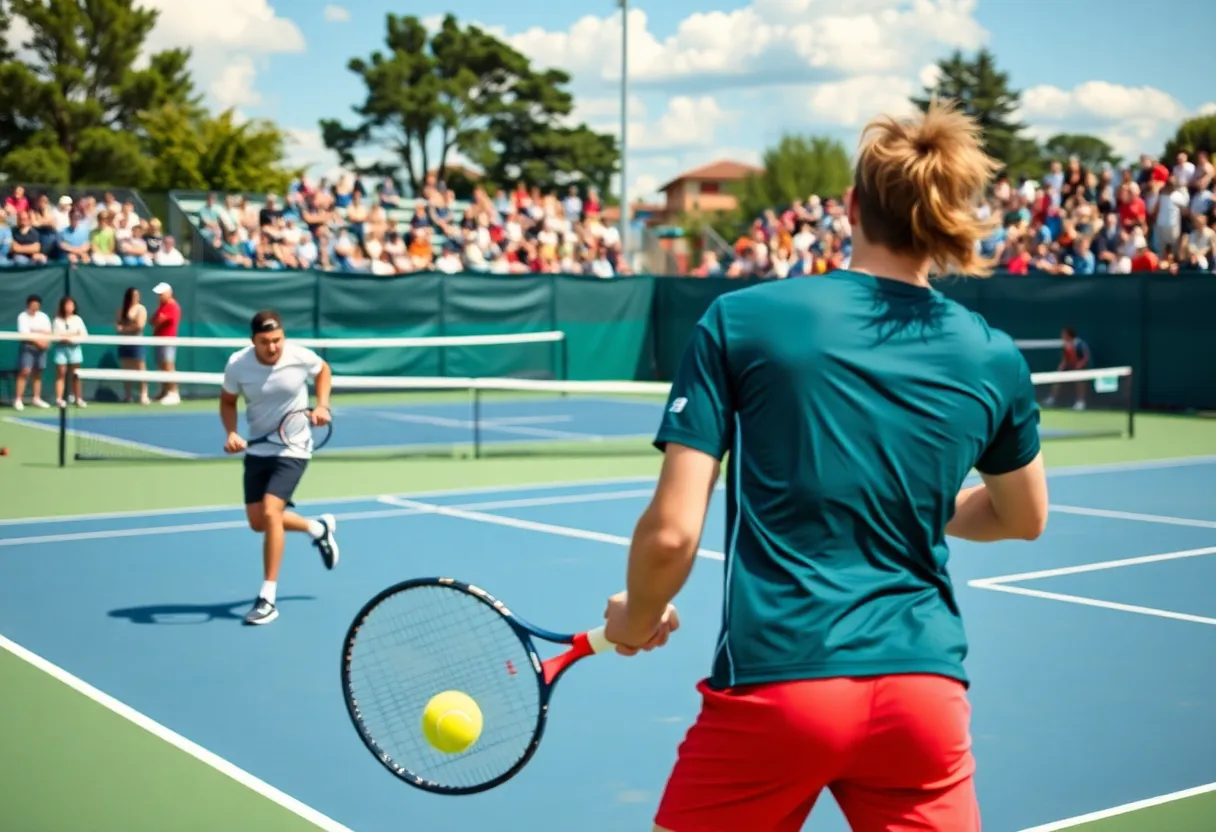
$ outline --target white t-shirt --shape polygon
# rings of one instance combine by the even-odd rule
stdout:
[[[282,418],[290,412],[305,409],[309,401],[308,382],[315,378],[322,369],[323,361],[316,353],[306,348],[287,341],[277,363],[272,367],[259,362],[252,344],[231,356],[224,371],[223,390],[230,394],[243,396],[246,403],[246,418],[250,439],[277,432]],[[274,443],[261,443],[248,447],[247,454],[258,456],[285,456],[305,459],[311,457],[311,447],[306,450],[285,447]]]
[[[179,249],[175,248],[170,251],[162,248],[154,256],[154,261],[156,265],[163,266],[180,266],[185,264],[184,257]]]
[[[88,332],[85,324],[79,315],[74,314],[65,319],[57,316],[54,320],[53,325],[53,331],[55,335],[87,336]]]
[[[40,310],[32,314],[24,309],[17,317],[17,332],[24,334],[50,334],[52,330],[52,324],[48,315]]]

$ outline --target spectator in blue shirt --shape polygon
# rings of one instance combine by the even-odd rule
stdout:
[[[1083,235],[1077,238],[1071,252],[1065,259],[1065,263],[1071,267],[1073,274],[1082,275],[1094,274],[1096,270],[1096,258],[1091,249],[1091,238]]]
[[[59,239],[60,255],[73,264],[87,264],[91,262],[90,253],[91,249],[90,230],[83,222],[78,211],[73,211],[70,216],[69,225],[60,232]]]

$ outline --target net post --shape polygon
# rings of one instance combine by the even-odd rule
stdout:
[[[67,408],[66,402],[59,407],[59,425],[58,448],[58,467],[62,468],[66,467],[67,426]]]
[[[474,453],[474,459],[480,459],[481,455],[481,423],[480,412],[481,408],[480,393],[480,388],[475,385],[472,387],[473,409]]]
[[[1135,418],[1137,387],[1136,386],[1136,374],[1134,368],[1128,375],[1129,384],[1128,397],[1127,427],[1129,439],[1134,439],[1135,435]]]

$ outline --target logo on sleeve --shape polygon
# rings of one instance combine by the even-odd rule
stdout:
[[[667,412],[679,414],[683,411],[688,401],[687,397],[680,397],[673,400]]]

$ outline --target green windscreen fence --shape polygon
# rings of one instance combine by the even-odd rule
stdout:
[[[341,375],[414,376],[558,376],[586,380],[670,380],[694,326],[716,297],[757,284],[756,280],[638,276],[606,280],[568,275],[415,274],[389,278],[324,272],[249,271],[197,266],[170,268],[49,267],[0,271],[0,330],[12,330],[29,293],[41,294],[49,315],[64,293],[70,290],[91,333],[111,335],[124,292],[133,286],[151,312],[158,304],[151,287],[169,281],[183,310],[182,335],[244,337],[253,310],[277,308],[293,335],[321,338],[450,336],[564,331],[566,343],[522,343],[487,346],[405,347],[330,350],[326,356]],[[1142,407],[1216,409],[1216,275],[1085,275],[1081,276],[999,275],[986,279],[944,278],[936,287],[1018,340],[1054,339],[1069,325],[1091,345],[1095,367],[1135,366],[1136,399]],[[230,350],[184,347],[178,351],[178,370],[218,372]],[[84,363],[93,369],[118,367],[116,347],[89,345]],[[1054,370],[1059,354],[1048,348],[1025,353],[1034,373]],[[17,345],[0,343],[0,366],[14,367]]]

